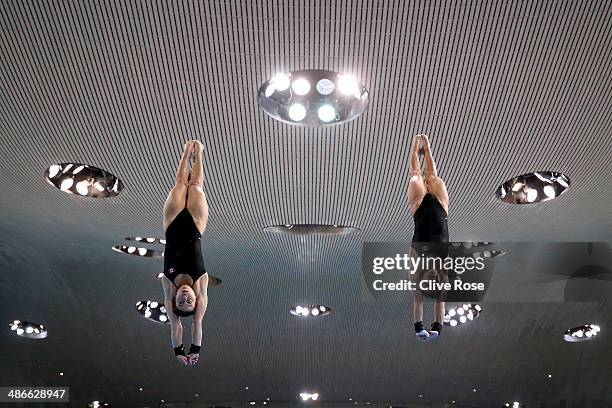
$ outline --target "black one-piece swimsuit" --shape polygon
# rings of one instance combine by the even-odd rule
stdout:
[[[412,241],[413,247],[419,251],[424,251],[430,253],[435,253],[442,257],[446,256],[448,249],[447,244],[441,244],[437,245],[434,243],[446,243],[449,241],[448,224],[448,217],[444,208],[437,198],[432,193],[427,193],[424,197],[419,207],[414,215],[414,233]]]
[[[166,242],[164,256],[164,274],[173,284],[177,274],[187,274],[196,282],[200,277],[206,273],[201,248],[201,235],[188,209],[185,207],[170,224],[166,230]]]

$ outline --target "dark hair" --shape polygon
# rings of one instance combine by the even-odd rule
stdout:
[[[172,300],[172,307],[174,314],[180,317],[188,317],[194,315],[195,311],[195,306],[192,311],[187,311],[187,312],[179,310],[176,306],[176,296],[174,296]],[[197,297],[196,299],[196,304],[197,302]]]

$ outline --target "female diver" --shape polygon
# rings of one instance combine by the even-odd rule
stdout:
[[[163,224],[166,240],[164,256],[164,274],[162,281],[165,298],[165,307],[170,323],[172,344],[177,360],[184,365],[192,365],[198,363],[202,340],[202,322],[207,306],[208,275],[204,268],[200,242],[208,221],[208,205],[203,189],[202,143],[195,140],[186,143],[176,174],[175,184],[165,202],[163,213]],[[190,351],[186,354],[182,339],[183,327],[180,317],[193,316],[191,328],[192,339]],[[191,175],[189,167],[192,153],[194,157],[194,163]]]
[[[410,166],[410,179],[408,194],[410,209],[414,219],[414,234],[411,247],[411,256],[424,256],[446,258],[448,251],[447,244],[449,240],[448,227],[447,223],[449,199],[445,183],[437,174],[436,166],[430,148],[428,136],[424,135],[416,135],[413,142]],[[422,340],[430,340],[439,336],[441,332],[443,319],[445,312],[445,291],[441,290],[427,291],[415,290],[413,309],[416,336]],[[423,280],[434,281],[438,283],[448,282],[447,272],[442,268],[435,269],[422,269],[415,272],[411,277],[418,283]],[[429,331],[425,330],[423,324],[423,295],[435,298],[435,320]],[[421,172],[419,158],[419,151],[424,154],[424,178]]]

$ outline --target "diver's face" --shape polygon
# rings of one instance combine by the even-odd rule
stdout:
[[[178,309],[184,312],[190,312],[195,309],[196,301],[196,297],[194,292],[192,288],[187,285],[182,285],[184,286],[179,287],[176,294],[176,299],[175,301],[177,309]]]

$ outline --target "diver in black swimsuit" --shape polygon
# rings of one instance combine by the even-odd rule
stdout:
[[[208,206],[203,188],[202,144],[195,140],[186,143],[182,157],[177,170],[175,183],[166,200],[163,213],[163,225],[166,236],[166,245],[164,255],[164,276],[162,282],[165,298],[165,307],[170,322],[172,343],[177,360],[182,364],[187,365],[197,364],[202,342],[202,323],[208,301],[207,293],[208,275],[204,267],[201,249],[201,238],[208,222]],[[183,328],[180,317],[194,316],[191,327],[192,341],[189,351],[186,355],[182,340]],[[192,154],[194,155],[194,166],[190,175],[189,164]]]
[[[448,253],[447,243],[449,239],[447,219],[449,199],[445,183],[437,174],[436,166],[432,155],[427,135],[417,135],[414,139],[412,150],[410,166],[410,182],[408,190],[410,209],[414,219],[414,234],[411,247],[411,256],[424,255],[430,257],[438,257],[444,259]],[[416,336],[422,340],[430,340],[440,336],[445,310],[445,290],[435,290],[429,291],[415,290],[413,309]],[[448,276],[444,268],[434,269],[422,269],[410,276],[417,284],[422,281],[430,281],[440,283],[448,282]],[[425,330],[423,324],[423,295],[435,298],[435,320],[429,331]],[[419,158],[419,151],[424,154],[424,178],[421,172]]]

